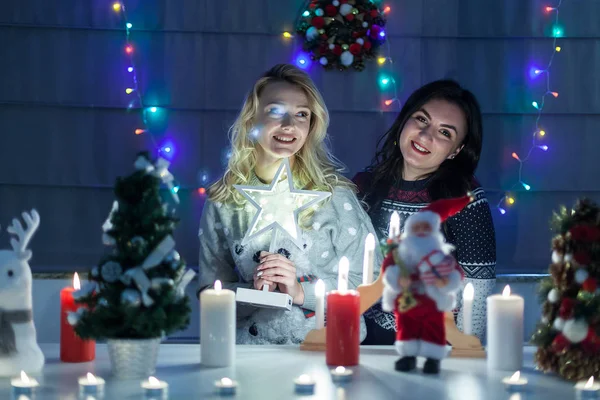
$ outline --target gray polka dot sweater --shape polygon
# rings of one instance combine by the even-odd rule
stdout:
[[[312,218],[310,229],[302,229],[302,249],[297,246],[283,234],[278,235],[277,248],[287,250],[290,260],[295,264],[298,276],[313,275],[317,278],[310,282],[302,282],[305,300],[302,307],[294,305],[290,312],[237,304],[237,344],[297,344],[302,342],[309,331],[315,327],[315,318],[305,311],[315,310],[314,285],[317,279],[323,279],[327,292],[337,288],[338,266],[341,257],[346,256],[350,261],[349,288],[356,288],[362,281],[364,241],[368,233],[376,234],[370,219],[351,190],[337,187],[330,198],[319,206]],[[200,290],[213,284],[218,278],[226,289],[253,288],[253,274],[258,264],[255,254],[260,251],[268,251],[272,233],[267,232],[242,245],[242,240],[256,211],[251,205],[241,208],[226,204],[214,203],[208,200],[204,204],[199,233],[200,248],[199,263]],[[361,317],[361,341],[366,335],[366,327]],[[376,266],[382,262],[381,254],[376,254]],[[255,177],[250,185],[262,185]],[[278,185],[288,185],[285,180]]]
[[[477,182],[472,192],[475,200],[459,213],[447,220],[443,227],[443,232],[448,242],[455,246],[454,254],[465,273],[465,286],[469,281],[475,286],[475,296],[473,307],[472,328],[473,334],[484,340],[486,327],[486,299],[492,292],[495,286],[496,245],[494,228],[490,208],[483,190]],[[379,239],[387,237],[390,217],[394,210],[400,214],[402,223],[412,214],[426,207],[432,201],[426,188],[427,180],[420,181],[402,181],[398,188],[392,188],[379,208],[370,212]],[[393,344],[395,327],[394,316],[381,310],[379,303],[364,314],[367,321],[368,334],[365,344]],[[370,177],[369,173],[360,173],[353,179],[363,192],[369,183]],[[462,315],[460,311],[462,299],[462,292],[457,295],[458,303],[456,310],[458,328],[462,330]]]

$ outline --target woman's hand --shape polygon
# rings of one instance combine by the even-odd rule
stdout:
[[[280,292],[285,293],[291,296],[294,304],[301,305],[304,303],[304,291],[296,276],[296,268],[293,262],[281,255],[262,251],[260,255],[260,263],[257,269],[256,276],[266,282],[272,282],[276,284]],[[257,281],[255,279],[255,286]]]

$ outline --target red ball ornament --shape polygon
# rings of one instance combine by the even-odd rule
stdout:
[[[323,34],[319,37],[323,40],[327,40],[328,38],[327,34]]]
[[[329,51],[328,45],[326,44],[321,44],[319,47],[319,54],[324,55]]]
[[[578,241],[591,242],[600,240],[600,229],[594,226],[586,225],[578,225],[570,229],[570,231],[573,240]]]
[[[596,292],[598,286],[597,281],[595,278],[589,277],[583,282],[582,287],[584,291],[586,291],[590,293],[595,293],[595,290]]]
[[[558,353],[562,352],[568,348],[570,344],[568,340],[564,335],[560,334],[556,336],[551,345],[554,351]]]
[[[332,50],[332,53],[337,56],[339,56],[341,55],[343,51],[341,47],[342,46],[336,45],[335,46]]]
[[[559,310],[559,315],[562,319],[567,320],[571,318],[573,314],[573,309],[575,304],[575,300],[570,298],[564,298],[561,303]]]
[[[372,25],[371,29],[370,30],[370,37],[374,39],[376,39],[379,35],[381,31],[381,27],[377,25]]]
[[[595,353],[600,352],[600,339],[591,326],[588,330],[588,334],[584,340],[581,344],[584,351],[591,353]]]
[[[354,14],[350,13],[346,15],[345,14],[345,18],[349,21],[353,21],[355,17]]]
[[[317,6],[317,4],[315,3],[311,3],[308,8],[311,9],[315,9]]]
[[[337,15],[338,11],[337,7],[333,6],[335,5],[330,4],[325,7],[325,14],[330,17],[333,17]]]
[[[315,16],[317,17],[312,18],[311,24],[316,28],[319,29],[323,28],[325,25],[325,21],[323,17]]]
[[[356,56],[357,55],[361,52],[361,47],[362,47],[359,43],[355,43],[351,45],[350,44],[349,49],[350,53]]]
[[[372,18],[376,18],[379,14],[378,10],[375,9],[370,11],[370,15]]]
[[[591,258],[588,252],[583,251],[579,251],[573,254],[573,256],[576,262],[581,265],[587,265],[591,262]]]
[[[363,47],[365,51],[367,51],[371,49],[372,45],[373,44],[369,41],[365,39],[364,42]]]

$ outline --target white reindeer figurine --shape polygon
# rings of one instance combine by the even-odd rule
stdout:
[[[42,369],[45,359],[36,339],[36,330],[33,322],[32,307],[32,273],[28,263],[33,253],[26,247],[40,224],[39,215],[35,209],[29,213],[23,211],[22,216],[27,225],[25,230],[16,217],[6,231],[18,237],[10,240],[13,250],[0,250],[0,376],[17,376],[21,370],[30,373],[35,373]]]

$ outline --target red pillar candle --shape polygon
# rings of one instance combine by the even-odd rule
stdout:
[[[75,312],[80,306],[76,304],[72,293],[80,288],[80,281],[76,272],[73,280],[73,287],[67,287],[61,290],[60,295],[61,316],[60,317],[60,357],[61,361],[75,363],[92,361],[95,357],[95,341],[83,340],[76,335],[72,326],[68,323],[67,318],[69,312]]]
[[[359,361],[360,343],[360,296],[358,292],[354,290],[347,290],[349,264],[347,257],[342,257],[339,264],[339,270],[338,291],[332,291],[327,295],[326,342],[326,364],[332,366],[342,366],[346,367],[358,365]]]

